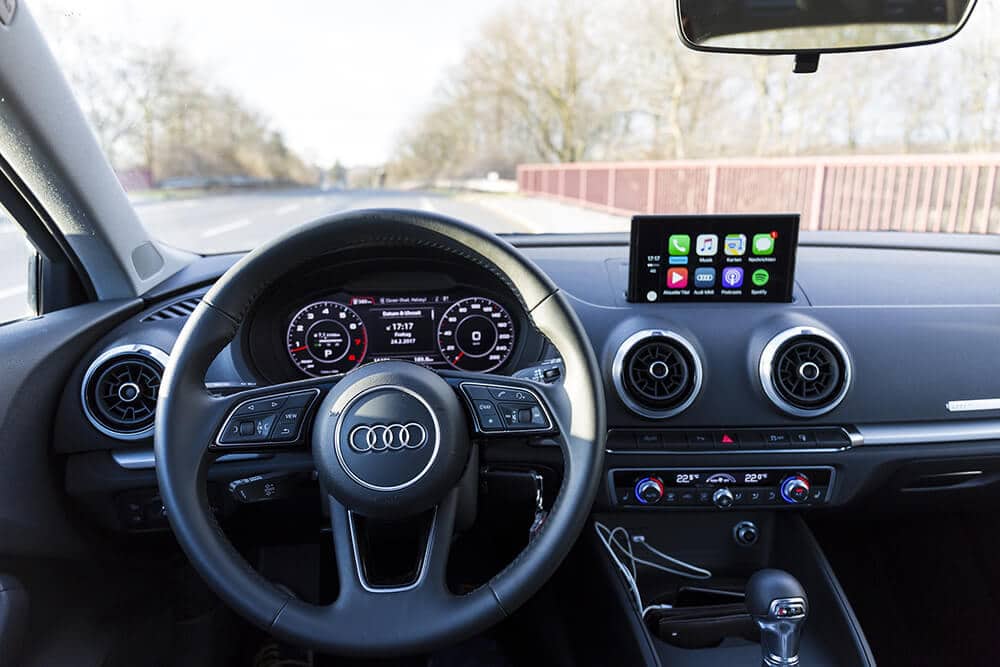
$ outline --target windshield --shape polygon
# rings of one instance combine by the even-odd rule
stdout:
[[[1000,55],[994,45],[1000,22],[994,3],[980,3],[963,32],[944,44],[896,51],[825,56],[816,75],[792,75],[792,58],[705,54],[685,50],[676,33],[672,0],[398,1],[348,3],[215,1],[198,5],[111,0],[42,0],[31,7],[107,155],[151,235],[178,247],[208,253],[250,249],[297,225],[340,210],[390,206],[437,211],[501,233],[624,231],[634,213],[800,212],[803,229],[1000,233],[996,146],[1000,136]]]

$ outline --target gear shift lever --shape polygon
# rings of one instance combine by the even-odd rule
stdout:
[[[763,667],[793,667],[799,665],[799,646],[802,627],[807,617],[808,603],[805,591],[801,585],[792,575],[778,569],[766,569],[756,572],[746,584],[746,603],[748,610],[760,629]]]

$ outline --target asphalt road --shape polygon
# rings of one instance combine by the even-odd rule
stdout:
[[[154,236],[172,245],[202,253],[213,253],[251,249],[293,227],[336,212],[356,209],[384,207],[417,209],[437,212],[477,224],[497,233],[529,231],[513,218],[464,198],[433,192],[377,190],[340,190],[298,189],[294,190],[265,191],[158,202],[140,202],[135,206],[138,214]]]

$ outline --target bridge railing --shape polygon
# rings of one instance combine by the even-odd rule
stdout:
[[[823,230],[921,231],[959,233],[1000,233],[1000,181],[997,177],[1000,154],[928,155],[753,159],[520,165],[517,170],[518,191],[624,215],[640,213],[700,213],[799,212],[802,216],[802,229]]]

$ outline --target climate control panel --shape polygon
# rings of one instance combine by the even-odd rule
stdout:
[[[828,503],[834,487],[835,471],[832,467],[769,467],[765,468],[705,468],[615,469],[609,472],[612,497],[616,506],[642,508],[728,509],[736,507],[779,508],[822,505]]]

